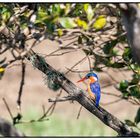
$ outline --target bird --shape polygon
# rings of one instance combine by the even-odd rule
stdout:
[[[78,81],[76,82],[83,82],[83,81],[88,79],[89,80],[88,85],[87,91],[88,91],[90,99],[94,100],[95,102],[96,107],[100,106],[99,105],[101,94],[101,90],[99,82],[99,79],[96,73],[92,72],[91,72],[87,74],[86,75],[86,76]]]

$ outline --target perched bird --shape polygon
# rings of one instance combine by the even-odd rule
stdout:
[[[99,80],[97,75],[95,73],[91,72],[92,73],[88,73],[85,77],[78,81],[79,82],[81,82],[85,80],[89,79],[88,85],[88,89],[87,90],[89,94],[89,97],[94,100],[95,100],[96,107],[100,106],[99,105],[100,98],[101,94],[100,85],[98,80]]]

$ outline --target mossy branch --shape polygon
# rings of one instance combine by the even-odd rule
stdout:
[[[136,132],[135,132],[125,124],[122,122],[117,118],[101,107],[99,105],[98,109],[95,105],[95,103],[88,98],[86,92],[81,89],[74,84],[62,74],[61,73],[57,71],[45,61],[43,57],[36,54],[35,52],[31,51],[31,52],[27,54],[27,58],[33,65],[33,66],[41,71],[47,76],[53,77],[54,78],[49,80],[52,80],[52,83],[57,85],[63,89],[69,94],[67,95],[74,97],[74,99],[78,102],[85,108],[99,119],[106,125],[110,127],[118,133],[118,135],[123,136],[140,136],[140,134]],[[53,76],[50,76],[51,75]]]

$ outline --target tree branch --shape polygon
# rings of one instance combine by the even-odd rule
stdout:
[[[25,70],[26,66],[24,62],[23,61],[22,59],[22,74],[21,78],[20,87],[19,89],[17,103],[19,108],[21,108],[21,98],[24,84],[25,78]]]
[[[67,92],[69,96],[75,97],[75,100],[78,102],[85,108],[99,119],[106,125],[110,127],[118,133],[119,135],[124,136],[140,136],[140,134],[136,132],[135,132],[117,118],[101,107],[99,105],[98,109],[95,105],[95,102],[91,101],[88,97],[86,92],[79,88],[68,79],[62,74],[61,73],[57,71],[47,63],[45,62],[44,58],[38,55],[32,51],[30,51],[26,56],[29,61],[33,64],[33,66],[41,71],[46,75],[53,75],[53,82],[58,85]]]
[[[54,100],[49,98],[48,101],[51,102],[63,102],[73,100],[75,99],[75,95],[74,97],[72,96],[66,96],[68,97],[64,97],[60,99],[54,99]]]

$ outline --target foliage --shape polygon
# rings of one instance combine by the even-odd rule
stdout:
[[[115,69],[119,69],[128,70],[132,71],[132,75],[131,80],[123,79],[116,87],[120,92],[122,94],[122,98],[128,99],[132,98],[140,103],[140,67],[133,59],[132,52],[129,46],[127,41],[125,32],[120,22],[121,15],[119,10],[114,6],[107,4],[90,4],[86,3],[82,4],[74,4],[70,3],[62,4],[64,3],[58,4],[6,4],[0,3],[0,29],[5,26],[15,35],[15,39],[11,40],[6,38],[5,36],[1,34],[0,39],[0,55],[11,49],[12,54],[13,58],[19,60],[14,51],[17,50],[20,54],[25,53],[25,42],[32,38],[38,41],[42,41],[45,37],[52,40],[59,40],[68,33],[77,38],[76,46],[82,45],[81,49],[86,55],[94,58],[94,61],[92,61],[93,67],[89,70],[94,70],[99,72],[104,71],[103,67]],[[6,62],[7,59],[3,58],[0,62],[0,80],[4,74],[6,68],[10,63]],[[140,109],[138,109],[134,122],[126,119],[126,124],[131,125],[129,126],[137,127],[137,125],[140,121]],[[56,90],[60,88],[53,84],[51,84],[51,80],[47,79],[49,87]],[[1,46],[4,44],[11,44],[7,47]],[[48,77],[52,77],[50,74]]]

